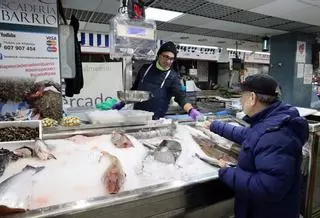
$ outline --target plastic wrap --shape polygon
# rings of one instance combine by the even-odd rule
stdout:
[[[120,123],[125,121],[124,117],[116,110],[103,111],[99,111],[95,110],[97,111],[91,111],[86,113],[90,121],[90,123],[95,124],[115,124]]]
[[[113,58],[119,58],[123,57],[128,56],[132,57],[136,59],[153,60],[155,59],[156,52],[157,48],[156,25],[155,21],[149,20],[133,20],[129,19],[128,15],[124,14],[117,14],[112,20],[110,24],[111,28],[110,43],[110,56]]]
[[[146,124],[150,121],[152,121],[152,118],[154,114],[153,112],[144,111],[140,110],[120,110],[119,112],[124,118],[125,116],[125,121],[129,123],[146,123]]]

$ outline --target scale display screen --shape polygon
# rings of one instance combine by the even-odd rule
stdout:
[[[133,27],[128,27],[127,29],[127,33],[131,35],[144,35],[146,34],[146,30],[145,28]]]
[[[155,29],[138,26],[136,26],[130,25],[132,26],[122,24],[118,24],[116,27],[117,32],[117,36],[131,38],[142,39],[151,40],[155,40]]]

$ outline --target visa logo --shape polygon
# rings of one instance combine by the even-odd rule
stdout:
[[[47,38],[46,36],[47,40],[57,40],[57,37],[55,36],[47,36]]]

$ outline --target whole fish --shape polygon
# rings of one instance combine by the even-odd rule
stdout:
[[[13,151],[14,154],[20,157],[24,158],[35,157],[36,155],[35,151],[33,151],[35,150],[27,146],[22,146],[24,147],[21,147]]]
[[[28,199],[30,196],[30,191],[32,187],[32,176],[37,173],[41,171],[45,167],[35,167],[27,165],[22,171],[8,178],[0,183],[0,216],[18,212],[25,212],[28,208]]]
[[[6,167],[9,163],[13,161],[17,161],[19,158],[20,157],[16,155],[11,151],[10,150],[1,148],[0,151],[0,177],[2,176],[4,172]]]
[[[110,166],[107,168],[102,177],[102,181],[106,190],[109,194],[115,194],[119,192],[124,182],[126,176],[124,172],[121,164],[119,160],[116,156],[112,155],[107,152],[103,151],[101,151],[102,154],[107,157],[110,158],[111,162]]]
[[[116,147],[121,148],[126,148],[133,147],[133,144],[129,138],[123,133],[118,132],[114,131],[111,136],[111,141]]]
[[[42,140],[38,139],[36,139],[35,146],[35,152],[38,157],[42,160],[45,160],[56,159],[56,158],[49,150],[47,146]]]
[[[227,162],[232,164],[236,164],[237,162],[237,160],[233,157],[232,153],[225,149],[224,149],[213,142],[211,140],[201,136],[196,136],[192,135],[193,140],[199,145],[204,152],[204,153],[210,157],[217,159],[215,160],[219,160],[221,159]]]

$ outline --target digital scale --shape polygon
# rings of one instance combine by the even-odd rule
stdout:
[[[111,24],[112,29],[113,33],[111,39],[111,53],[113,57],[123,57],[130,56],[136,59],[150,60],[154,60],[156,52],[157,47],[156,26],[155,21],[143,20],[134,20],[130,19],[127,15],[117,15],[113,20]]]

